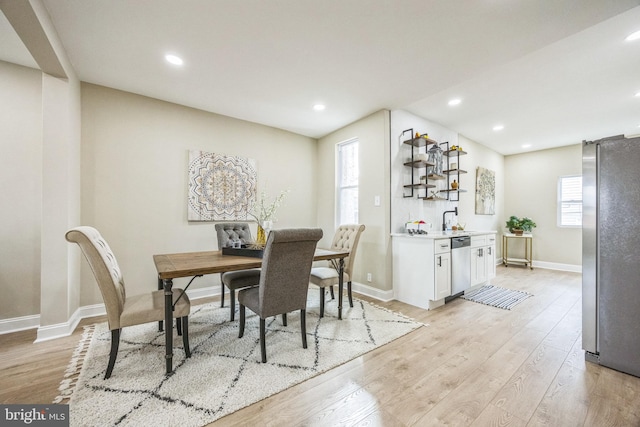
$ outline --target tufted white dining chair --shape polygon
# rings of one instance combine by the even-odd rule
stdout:
[[[111,347],[109,360],[104,379],[108,379],[111,375],[116,359],[119,345],[120,333],[123,327],[164,320],[165,313],[164,298],[164,290],[159,290],[141,295],[131,296],[126,295],[124,279],[116,259],[108,244],[95,228],[87,226],[81,226],[69,230],[65,236],[67,241],[78,244],[92,270],[101,292],[107,313],[108,325],[111,332]],[[190,302],[188,296],[180,288],[172,288],[174,309],[173,316],[177,321],[178,334],[182,333],[185,353],[187,358],[191,356],[188,338],[188,316],[190,312]],[[168,329],[166,333],[173,333]]]
[[[348,295],[350,307],[353,307],[352,292],[352,274],[356,251],[361,233],[365,230],[365,225],[361,224],[345,224],[338,227],[334,236],[330,249],[333,250],[348,250],[351,254],[345,259],[344,266],[343,284],[345,281],[348,286]],[[335,262],[329,266],[312,268],[310,276],[310,282],[320,288],[320,317],[324,317],[325,293],[325,288],[329,286],[333,299],[333,285],[339,284],[339,269]]]

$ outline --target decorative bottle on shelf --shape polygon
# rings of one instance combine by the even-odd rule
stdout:
[[[457,190],[458,188],[458,184],[456,180],[454,179],[452,183],[451,182],[451,187],[453,190]]]
[[[427,168],[427,173],[429,174],[442,175],[443,171],[442,165],[443,161],[443,153],[442,149],[437,145],[439,144],[434,144],[428,151],[428,157],[427,161],[435,166]]]

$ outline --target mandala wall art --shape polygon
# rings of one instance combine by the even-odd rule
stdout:
[[[246,219],[249,208],[255,204],[257,188],[257,172],[256,163],[253,159],[193,150],[189,150],[188,182],[188,221],[197,221],[239,220]]]
[[[495,171],[490,170],[482,167],[477,167],[475,202],[475,213],[482,215],[495,215]]]

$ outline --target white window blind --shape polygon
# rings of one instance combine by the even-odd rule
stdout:
[[[559,178],[558,191],[558,227],[582,227],[582,176],[563,176]]]
[[[338,144],[337,169],[337,208],[336,217],[338,225],[345,224],[354,224],[358,223],[358,195],[359,191],[358,186],[359,173],[358,150],[358,140],[354,139]]]

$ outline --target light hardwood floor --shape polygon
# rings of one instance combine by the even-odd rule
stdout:
[[[512,266],[508,268],[499,267],[495,285],[528,291],[535,295],[509,311],[485,306],[458,299],[436,310],[427,311],[395,301],[379,304],[409,316],[428,325],[352,361],[219,420],[212,426],[439,426],[640,426],[640,379],[586,362],[581,347],[581,278],[580,274]],[[79,327],[73,336],[34,345],[35,331],[26,331],[0,336],[0,402],[5,403],[50,403],[57,394],[57,387],[81,332]],[[84,325],[105,319],[85,319]]]

